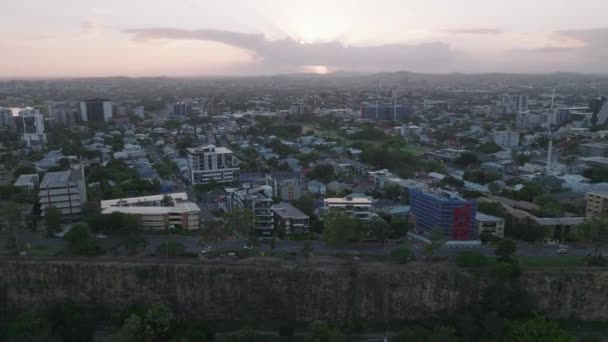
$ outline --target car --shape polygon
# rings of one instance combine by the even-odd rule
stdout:
[[[253,247],[248,245],[244,245],[243,248],[243,249],[247,249],[245,250],[249,249],[253,249]]]
[[[63,238],[65,236],[65,232],[57,232],[59,233],[54,233],[53,235],[54,237]]]
[[[212,251],[214,249],[210,246],[206,247],[201,250],[201,254],[206,254]]]
[[[561,244],[557,247],[560,249],[568,249],[568,246],[563,244]]]
[[[568,249],[564,248],[559,248],[557,251],[558,254],[564,254],[568,253]]]
[[[107,235],[103,234],[99,233],[101,234],[97,234],[96,237],[98,239],[107,239],[108,237]]]

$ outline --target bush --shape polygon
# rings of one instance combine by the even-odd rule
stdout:
[[[481,267],[487,264],[487,257],[479,252],[473,251],[463,251],[457,256],[456,261],[458,266],[465,267]]]
[[[391,259],[400,264],[405,264],[411,261],[415,261],[416,259],[415,255],[411,252],[409,248],[403,247],[391,251]]]

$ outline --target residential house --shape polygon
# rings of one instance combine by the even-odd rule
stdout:
[[[308,183],[307,188],[309,192],[319,195],[325,195],[327,192],[327,188],[325,184],[317,180],[313,180],[309,182]]]

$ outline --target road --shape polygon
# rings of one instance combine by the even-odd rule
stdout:
[[[410,241],[405,245],[393,242],[389,242],[383,246],[378,243],[353,243],[341,248],[336,248],[326,245],[322,240],[309,241],[315,253],[322,254],[337,254],[370,255],[380,256],[389,255],[392,250],[401,247],[406,246],[418,257],[424,256],[424,242]],[[200,236],[175,235],[163,234],[144,234],[145,238],[150,244],[144,253],[154,253],[158,246],[168,241],[177,242],[183,244],[187,251],[198,253],[203,247],[211,246],[216,250],[223,250],[232,251],[242,249],[246,244],[246,240],[228,240],[217,242],[201,241]],[[63,238],[46,237],[41,233],[37,233],[22,229],[19,233],[19,244],[38,248],[42,247],[49,248],[62,248],[67,244]],[[296,253],[300,252],[305,243],[304,241],[293,241],[277,240],[273,249],[268,241],[258,242],[257,250],[266,251]],[[524,244],[518,244],[516,255],[521,256],[558,256],[556,246]],[[494,255],[494,247],[482,246],[471,248],[459,248],[442,246],[435,255],[441,257],[454,257],[464,250],[474,250],[488,256]],[[118,235],[101,240],[105,246],[109,248],[119,245],[127,237]],[[570,255],[584,256],[592,250],[590,248],[570,247],[568,253]],[[0,250],[5,247],[8,236],[8,231],[0,231]]]

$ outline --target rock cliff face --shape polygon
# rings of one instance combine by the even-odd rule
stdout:
[[[284,268],[279,265],[207,264],[185,263],[181,264],[50,261],[0,261],[0,315],[6,317],[20,310],[41,309],[58,302],[72,301],[84,306],[121,310],[133,304],[169,303],[177,311],[197,318],[213,320],[292,320],[296,321],[357,319],[378,321],[391,320],[416,320],[430,318],[457,311],[478,300],[484,280],[459,269],[438,265],[382,265],[302,266],[295,268]],[[526,272],[523,276],[526,286],[536,297],[541,309],[553,318],[576,318],[586,320],[608,319],[608,270],[571,270],[561,271]]]

